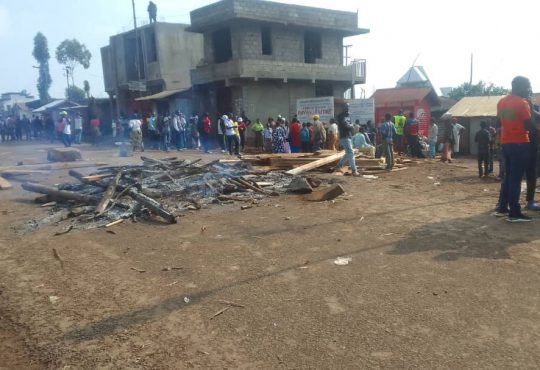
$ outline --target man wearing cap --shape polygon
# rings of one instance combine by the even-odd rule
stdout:
[[[501,99],[497,105],[497,117],[501,124],[501,140],[502,150],[506,166],[506,172],[501,184],[499,200],[495,216],[507,216],[507,222],[528,222],[532,219],[522,213],[519,202],[521,187],[521,182],[528,164],[530,153],[529,131],[535,128],[531,118],[531,110],[527,99],[531,93],[530,80],[522,76],[517,76],[512,81],[512,94]]]

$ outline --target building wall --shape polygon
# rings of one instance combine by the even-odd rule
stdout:
[[[280,25],[240,21],[230,26],[231,32],[231,39],[233,60],[242,59],[278,61],[297,63],[304,63],[304,38],[305,28],[297,27],[289,27]],[[317,64],[323,64],[343,66],[343,36],[336,32],[323,30],[321,32],[321,58],[316,61]],[[263,55],[262,50],[261,29],[263,25],[270,27],[271,31],[272,49],[272,55]],[[206,62],[210,64],[214,62],[214,58],[212,40],[212,31],[204,33],[204,57]]]
[[[182,25],[162,23],[156,23],[156,41],[158,62],[152,64],[159,66],[159,76],[155,76],[164,80],[166,90],[172,90],[191,87],[190,70],[198,65],[204,56],[203,47],[203,35],[184,31],[187,26]]]

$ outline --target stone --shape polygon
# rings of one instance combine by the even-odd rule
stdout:
[[[78,149],[72,148],[54,148],[48,150],[47,156],[47,160],[53,162],[70,162],[75,161],[83,159],[81,153]]]
[[[300,176],[295,176],[289,185],[289,191],[296,193],[305,194],[312,193],[313,189],[309,183],[305,178]]]

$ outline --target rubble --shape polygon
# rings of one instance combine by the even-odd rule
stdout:
[[[179,159],[175,157],[160,160],[142,157],[142,165],[110,166],[101,167],[87,176],[75,170],[68,171],[77,182],[62,184],[53,187],[31,182],[20,184],[25,190],[47,195],[38,199],[42,203],[57,202],[49,208],[50,214],[46,219],[57,222],[70,218],[77,228],[84,229],[113,225],[118,221],[131,218],[159,217],[165,222],[172,224],[177,222],[177,218],[190,210],[195,211],[212,204],[220,204],[230,202],[244,202],[248,204],[257,204],[258,200],[271,196],[273,197],[285,192],[292,178],[280,172],[262,172],[255,170],[251,164],[241,161],[221,163],[220,159],[203,165],[199,160],[192,161]]]

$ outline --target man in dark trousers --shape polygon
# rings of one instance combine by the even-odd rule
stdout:
[[[507,222],[530,222],[531,218],[523,214],[519,202],[521,187],[521,181],[525,173],[530,157],[530,148],[529,131],[534,124],[531,119],[531,108],[527,100],[531,93],[531,85],[528,77],[518,76],[512,80],[512,94],[504,97],[497,103],[497,116],[502,125],[501,136],[501,144],[506,167],[506,172],[501,184],[499,200],[495,216],[508,216]]]
[[[475,141],[478,145],[478,164],[479,176],[480,178],[487,177],[489,173],[489,158],[491,137],[490,133],[487,127],[487,123],[483,120],[480,124],[481,128],[475,135]]]
[[[149,1],[149,5],[148,5],[147,9],[149,16],[150,23],[154,23],[156,22],[157,12],[157,7],[155,3],[153,1]]]
[[[540,143],[540,136],[536,125],[538,121],[537,112],[537,107],[535,107],[529,97],[528,101],[532,113],[531,120],[533,124],[529,129],[530,153],[529,161],[526,170],[526,180],[527,184],[526,199],[527,203],[526,208],[533,211],[540,211],[540,205],[535,200],[535,195],[537,182],[538,146]]]

